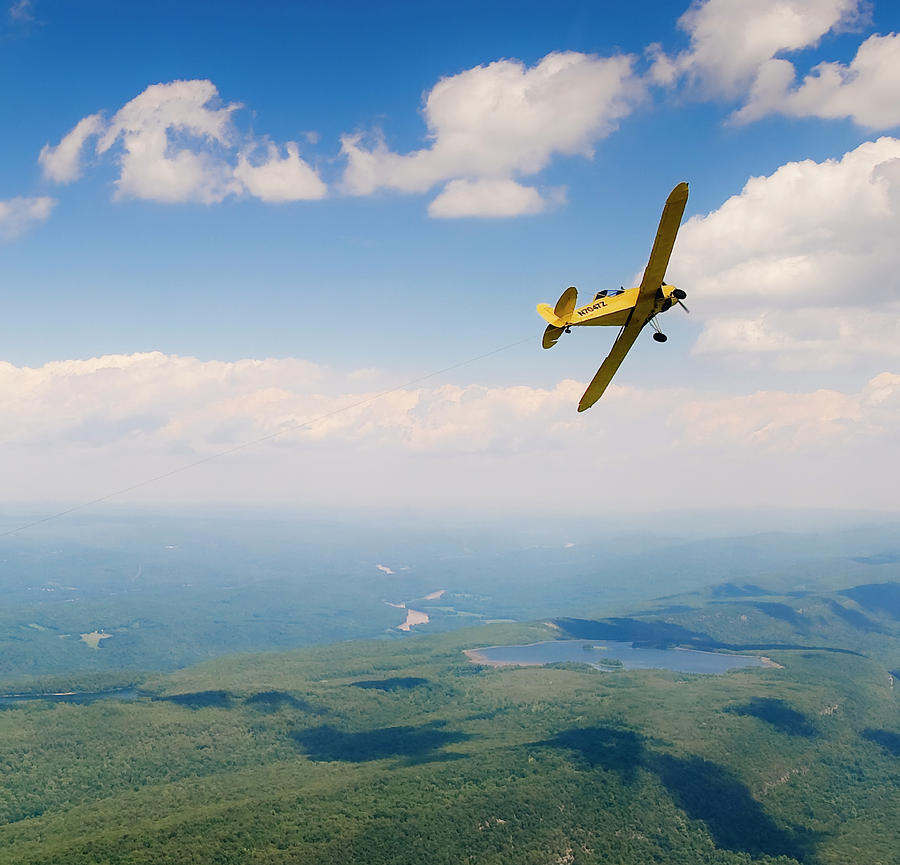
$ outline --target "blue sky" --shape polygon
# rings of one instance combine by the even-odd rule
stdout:
[[[292,481],[254,481],[252,467],[232,464],[234,483],[223,492],[208,478],[158,489],[161,499],[227,496],[285,500],[331,456],[337,464],[364,449],[399,485],[356,466],[354,483],[332,483],[328,496],[371,502],[396,485],[400,503],[441,503],[440,495],[416,485],[424,464],[448,464],[448,502],[462,501],[469,478],[491,476],[497,503],[520,499],[521,467],[549,450],[561,467],[598,440],[655,441],[649,423],[665,431],[661,460],[709,467],[711,473],[746,477],[754,503],[764,505],[784,476],[791,504],[891,504],[875,459],[892,451],[899,406],[897,257],[900,166],[900,11],[894,3],[847,0],[710,0],[690,6],[667,3],[246,4],[18,2],[0,20],[0,108],[5,133],[0,173],[1,385],[11,411],[3,434],[22,479],[8,488],[10,499],[87,498],[116,485],[293,424],[367,394],[535,334],[533,341],[446,375],[384,407],[380,420],[361,412],[339,428],[263,448],[269,469],[293,460]],[[690,319],[677,310],[665,317],[666,347],[641,339],[604,402],[583,419],[569,418],[570,391],[587,382],[608,348],[612,333],[580,331],[543,353],[535,307],[572,283],[586,293],[632,281],[643,268],[664,197],[682,179],[692,184],[686,220],[668,276],[689,291]],[[47,466],[48,449],[59,455],[62,478],[29,475],[28,465]],[[712,479],[692,493],[704,507],[728,496]],[[794,479],[782,471],[812,444],[820,449]],[[835,462],[848,468],[823,488],[820,469]],[[647,503],[650,475],[639,482],[631,506]],[[773,483],[753,487],[764,464]],[[251,382],[235,371],[256,362]],[[674,493],[650,505],[673,506]]]

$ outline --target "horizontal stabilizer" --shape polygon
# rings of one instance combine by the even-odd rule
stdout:
[[[556,316],[552,307],[546,303],[541,303],[537,305],[537,311],[540,316],[551,325],[562,328],[566,326],[566,322]]]
[[[552,348],[557,342],[561,335],[565,332],[565,328],[549,324],[544,332],[542,340],[542,348],[547,349]]]
[[[570,323],[570,318],[577,305],[577,288],[568,286],[561,295],[553,309],[546,303],[537,304],[537,312],[549,324],[557,328],[565,328]],[[545,348],[551,346],[545,345]]]

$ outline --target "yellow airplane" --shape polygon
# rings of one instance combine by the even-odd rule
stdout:
[[[639,287],[626,289],[599,291],[590,303],[577,308],[577,288],[569,287],[562,293],[554,308],[545,303],[537,304],[538,314],[549,323],[542,338],[543,349],[552,348],[563,333],[576,326],[617,326],[621,329],[609,354],[588,386],[578,405],[579,413],[590,408],[602,395],[642,329],[649,322],[654,328],[653,340],[664,343],[667,338],[660,330],[655,317],[678,303],[687,311],[682,301],[688,296],[683,290],[664,283],[665,274],[688,197],[688,184],[683,182],[672,190],[665,204],[648,264]]]

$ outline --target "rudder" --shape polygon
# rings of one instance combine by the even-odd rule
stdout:
[[[574,286],[570,286],[562,293],[555,306],[554,313],[556,317],[565,321],[575,310],[577,303],[577,290]]]

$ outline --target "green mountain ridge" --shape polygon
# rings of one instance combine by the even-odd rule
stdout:
[[[0,795],[0,862],[21,865],[276,863],[552,863],[833,865],[850,862],[895,865],[900,842],[900,721],[891,669],[900,651],[900,623],[891,616],[892,587],[811,595],[755,595],[756,585],[731,598],[726,586],[663,600],[610,622],[673,629],[724,642],[803,644],[811,648],[765,650],[779,667],[746,669],[719,676],[683,675],[660,670],[599,672],[585,665],[491,668],[470,663],[464,649],[563,638],[566,621],[484,626],[399,641],[347,642],[280,653],[234,655],[143,680],[138,701],[75,705],[34,701],[0,712],[0,756],[5,782]],[[865,617],[865,622],[840,614],[834,604]]]

